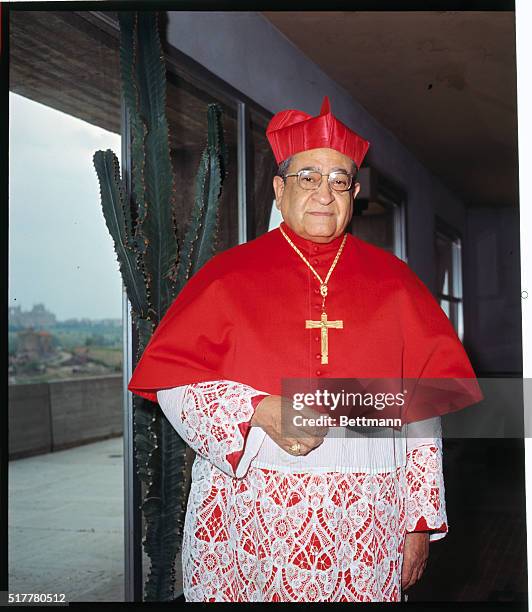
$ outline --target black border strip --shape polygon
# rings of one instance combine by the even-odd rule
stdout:
[[[3,179],[0,183],[1,190],[0,197],[0,228],[2,239],[2,269],[0,273],[0,285],[1,289],[5,324],[2,336],[2,345],[0,369],[5,380],[1,414],[3,419],[0,428],[0,586],[0,591],[8,591],[8,441],[9,437],[8,384],[8,337],[7,330],[8,308],[8,258],[9,254],[8,243],[8,179],[9,131],[9,27],[9,6],[5,3],[0,3],[1,30],[0,47],[0,115],[0,175]]]
[[[95,2],[82,1],[18,2],[11,4],[11,10],[53,10],[57,11],[74,10],[90,10],[111,11],[138,10],[177,11],[181,10],[200,11],[243,11],[251,6],[243,0],[157,0],[150,1],[144,0],[120,0]],[[348,11],[354,8],[358,11],[503,11],[515,11],[515,0],[408,0],[403,1],[383,0],[360,0],[355,3],[351,0],[305,0],[304,11]],[[252,4],[253,11],[301,11],[301,0],[269,0],[261,1],[255,0]]]

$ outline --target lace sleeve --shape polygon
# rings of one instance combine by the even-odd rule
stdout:
[[[440,419],[437,417],[420,423],[409,424],[409,433],[407,447],[407,460],[406,473],[408,494],[407,499],[407,532],[428,531],[430,541],[439,540],[447,535],[448,529],[445,502],[445,491],[443,475],[441,428]]]
[[[226,474],[239,478],[245,475],[252,460],[257,454],[266,434],[261,428],[250,425],[255,409],[260,400],[267,395],[248,386],[237,382],[226,380],[217,380],[186,385],[158,391],[157,398],[161,408],[172,425],[188,445]]]

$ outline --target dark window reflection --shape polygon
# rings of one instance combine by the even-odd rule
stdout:
[[[250,211],[251,226],[250,230],[251,238],[257,237],[268,231],[274,195],[272,183],[277,167],[271,148],[265,134],[268,120],[251,110],[249,136],[250,140],[248,174],[251,185],[248,194],[248,207]]]
[[[371,201],[362,215],[354,215],[351,222],[352,233],[361,239],[394,253],[395,244],[394,240],[395,234],[394,228],[395,220],[395,215],[392,207],[385,206],[378,202]]]
[[[197,88],[172,73],[168,73],[167,104],[167,112],[170,134],[170,147],[176,183],[176,210],[179,240],[183,239],[190,221],[194,202],[195,190],[195,180],[202,152],[207,143],[207,108],[209,103],[217,102],[222,108],[222,115],[225,143],[228,149],[226,176],[222,189],[220,204],[220,220],[217,250],[221,251],[238,244],[238,201],[237,132],[236,109],[223,104],[208,93]]]

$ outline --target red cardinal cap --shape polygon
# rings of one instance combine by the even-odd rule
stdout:
[[[316,148],[330,148],[339,151],[352,159],[359,169],[369,147],[370,143],[357,134],[336,118],[331,112],[328,96],[324,96],[319,116],[314,117],[304,112],[297,110],[283,110],[274,115],[267,127],[266,135],[271,146],[277,163],[279,163],[296,153]]]

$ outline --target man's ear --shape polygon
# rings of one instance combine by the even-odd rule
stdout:
[[[359,184],[361,183],[356,182],[352,191],[353,196],[353,200],[355,199],[360,190],[361,185]]]
[[[276,206],[280,211],[280,204],[284,193],[285,183],[282,177],[278,176],[274,176],[273,181],[273,187],[275,195],[275,200]]]

